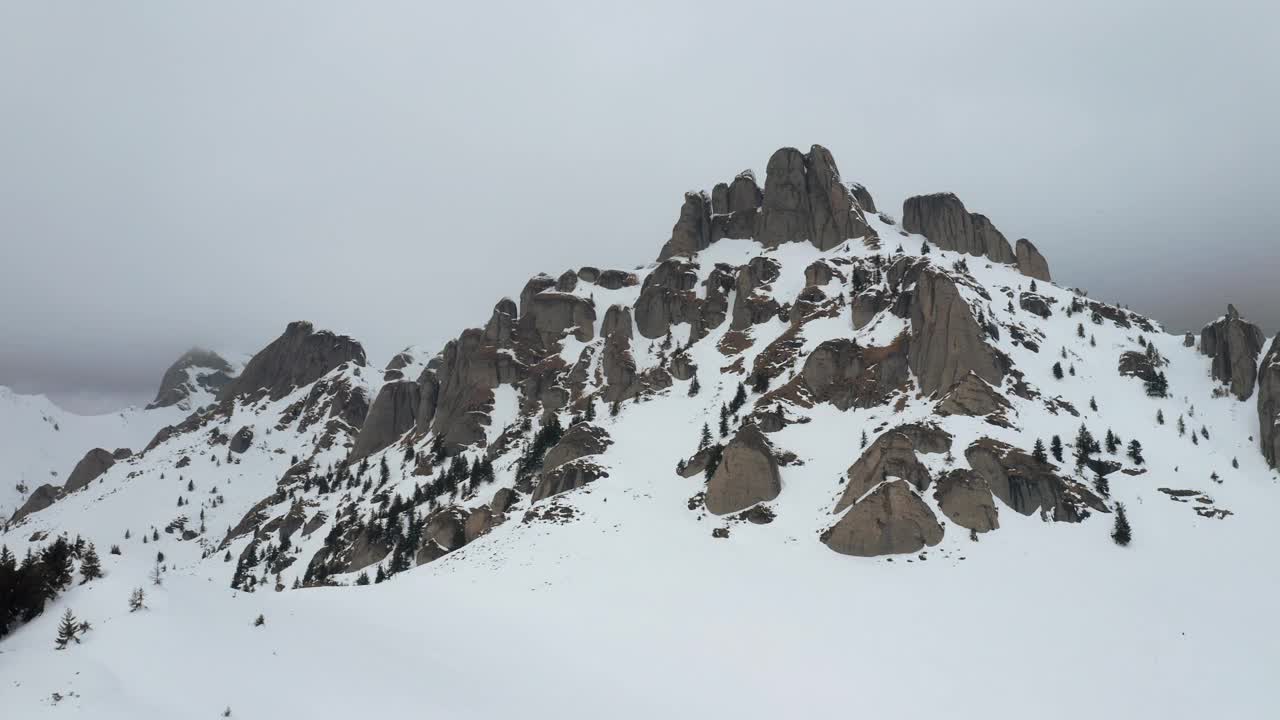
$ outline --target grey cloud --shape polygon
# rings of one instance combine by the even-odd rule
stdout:
[[[411,342],[435,349],[538,271],[588,264],[629,267],[652,259],[674,223],[682,193],[763,165],[779,145],[827,144],[847,178],[862,181],[892,214],[908,195],[950,189],[1012,237],[1030,236],[1049,258],[1056,278],[1153,315],[1174,328],[1198,327],[1234,302],[1271,332],[1280,324],[1274,279],[1280,64],[1274,51],[1280,12],[1273,4],[1137,2],[757,3],[733,3],[378,4],[10,3],[0,7],[0,338],[0,383],[56,393],[148,396],[166,365],[192,343],[251,353],[300,317],[357,336],[377,363]]]

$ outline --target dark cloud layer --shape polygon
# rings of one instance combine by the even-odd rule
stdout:
[[[179,4],[153,2],[6,3],[0,12],[0,382],[93,409],[151,396],[165,366],[192,343],[251,353],[299,317],[359,336],[377,363],[410,342],[436,347],[460,328],[482,322],[495,299],[517,292],[528,275],[586,263],[629,267],[652,259],[674,223],[682,193],[763,165],[779,145],[831,147],[846,178],[862,181],[891,213],[911,194],[950,189],[1012,237],[1030,236],[1048,256],[1058,279],[1156,316],[1173,328],[1198,327],[1234,302],[1271,332],[1280,324],[1273,237],[1277,226],[1278,10],[1267,3],[1085,2],[863,3],[431,3],[247,2]]]

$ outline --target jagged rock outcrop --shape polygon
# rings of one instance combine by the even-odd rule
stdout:
[[[337,335],[329,331],[315,331],[310,322],[298,321],[289,324],[284,333],[258,353],[246,364],[240,375],[225,386],[219,394],[220,401],[243,395],[258,396],[267,394],[273,401],[282,398],[294,389],[314,382],[348,361],[360,367],[366,364],[365,352],[360,344],[350,337]]]
[[[741,173],[728,185],[721,184],[717,185],[712,197],[711,236],[709,240],[713,243],[721,239],[745,239],[754,237],[759,209],[763,201],[763,195],[752,172],[748,170]]]
[[[1105,504],[1087,488],[1069,479],[1059,476],[1051,465],[1037,462],[1030,454],[989,438],[981,438],[966,449],[965,455],[970,465],[987,483],[992,493],[1012,509],[1024,515],[1030,515],[1038,511],[1044,516],[1056,521],[1079,522],[1090,508],[1100,512],[1109,512]]]
[[[821,250],[830,249],[851,238],[868,236],[871,232],[849,188],[841,183],[838,170],[829,150],[814,144],[807,155],[794,148],[782,148],[775,152],[768,162],[761,209],[758,215],[755,238],[766,247],[775,247],[784,243],[808,240]]]
[[[943,529],[930,509],[910,486],[903,480],[889,480],[881,484],[851,507],[836,523],[822,534],[821,539],[830,549],[843,554],[866,557],[916,552],[927,546],[937,545],[943,539]]]
[[[809,397],[816,402],[829,402],[842,411],[857,407],[869,407],[883,403],[892,395],[909,384],[907,343],[903,337],[886,347],[863,348],[851,339],[826,340],[813,350],[805,360],[799,379],[809,391]]]
[[[732,309],[731,330],[743,330],[777,316],[779,308],[778,302],[770,293],[757,291],[776,280],[780,273],[780,265],[773,259],[757,255],[739,270],[736,282],[736,292]]]
[[[711,223],[712,199],[703,192],[687,192],[681,207],[679,218],[673,228],[671,237],[663,247],[658,258],[661,261],[674,256],[690,256],[708,247],[711,241]]]
[[[1049,318],[1052,314],[1051,308],[1052,298],[1029,292],[1020,293],[1019,300],[1019,305],[1022,309],[1027,311],[1042,318]]]
[[[414,427],[418,410],[421,403],[421,394],[418,382],[411,380],[401,380],[384,384],[371,405],[351,453],[351,460],[360,459],[385,448]]]
[[[542,474],[539,483],[534,489],[532,500],[535,503],[551,496],[581,488],[594,481],[608,476],[607,471],[589,457],[568,461]]]
[[[601,356],[601,368],[604,380],[603,400],[608,403],[619,402],[636,396],[644,389],[632,350],[633,327],[630,310],[624,306],[614,304],[606,312],[601,331],[605,341]]]
[[[556,445],[546,452],[540,477],[533,493],[533,502],[537,502],[550,496],[578,488],[607,475],[603,469],[589,458],[603,453],[613,442],[606,430],[592,422],[580,422],[569,428]]]
[[[1015,252],[1017,266],[1020,273],[1031,278],[1047,282],[1052,281],[1047,261],[1030,240],[1023,238],[1016,241]]]
[[[760,430],[751,424],[745,424],[737,432],[729,444],[725,447],[719,464],[708,483],[704,501],[707,508],[713,514],[722,515],[740,511],[761,502],[766,502],[777,497],[781,490],[781,481],[778,463],[772,448]]]
[[[694,291],[698,278],[695,265],[679,258],[671,258],[664,261],[645,278],[639,297],[635,304],[635,318],[636,328],[642,337],[652,339],[663,337],[674,323],[693,322],[700,315],[700,304]]]
[[[33,513],[38,512],[50,506],[61,497],[61,489],[49,484],[42,484],[35,489],[23,504],[15,512],[9,520],[15,523]]]
[[[985,329],[978,323],[955,283],[948,275],[931,267],[925,267],[919,273],[910,303],[911,336],[909,357],[910,367],[926,396],[950,388],[971,372],[994,386],[999,386],[1009,367],[1009,360],[985,342]]]
[[[946,392],[935,408],[940,416],[956,415],[973,416],[985,416],[993,424],[1008,427],[1006,415],[1012,409],[1007,399],[988,383],[971,372],[963,377],[960,381]]]
[[[65,493],[75,492],[87,486],[114,465],[116,460],[111,452],[101,448],[96,448],[89,451],[74,467],[63,487]]]
[[[994,262],[1010,264],[1016,262],[1015,254],[1008,241],[991,223],[985,216],[967,211],[963,204],[953,193],[938,193],[908,198],[903,207],[902,228],[908,232],[922,235],[940,248],[988,258]]]
[[[943,513],[953,522],[965,528],[979,532],[987,532],[999,528],[998,511],[995,506],[992,494],[987,482],[982,476],[970,470],[956,469],[939,476],[935,489],[934,495]]]
[[[922,492],[928,488],[932,481],[931,475],[916,454],[914,443],[906,433],[894,429],[884,433],[868,446],[859,458],[846,471],[847,484],[835,508],[836,514],[854,504],[876,486],[889,478],[899,478],[906,481],[917,490]]]
[[[155,398],[146,408],[151,409],[176,405],[191,410],[189,400],[194,393],[202,390],[216,397],[219,393],[234,378],[234,368],[223,358],[215,352],[192,347],[165,371]]]
[[[1159,372],[1157,365],[1158,359],[1146,352],[1134,351],[1123,351],[1120,356],[1118,362],[1118,373],[1122,376],[1136,377],[1146,382],[1153,382],[1157,379]]]
[[[1258,378],[1258,410],[1261,451],[1269,466],[1276,467],[1280,464],[1280,335],[1277,335],[1262,362]]]
[[[1227,314],[1222,318],[1205,326],[1201,332],[1200,352],[1212,358],[1212,376],[1217,380],[1229,384],[1232,394],[1242,401],[1252,396],[1257,378],[1258,357],[1262,351],[1265,339],[1260,328],[1242,319],[1234,305],[1228,305]]]

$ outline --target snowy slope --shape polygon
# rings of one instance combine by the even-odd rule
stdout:
[[[802,717],[824,713],[865,713],[896,717],[1274,717],[1278,702],[1268,682],[1280,665],[1280,624],[1273,611],[1280,571],[1267,557],[1280,482],[1257,451],[1255,406],[1220,393],[1207,357],[1149,321],[1123,313],[1130,325],[1062,312],[1080,297],[1070,289],[1039,281],[1036,293],[1053,301],[1048,319],[1020,309],[1031,280],[1013,267],[932,247],[923,262],[955,279],[968,308],[1001,329],[990,344],[1009,358],[1032,393],[1013,393],[1014,377],[1003,381],[1007,423],[936,412],[938,401],[912,388],[877,406],[840,410],[830,403],[786,403],[787,423],[767,439],[789,454],[767,525],[711,514],[699,501],[707,481],[675,472],[735,393],[758,356],[796,327],[779,317],[753,324],[746,349],[725,353],[728,321],[712,328],[685,351],[697,369],[702,392],[690,396],[686,379],[620,404],[616,417],[596,398],[596,421],[613,443],[592,459],[608,476],[537,502],[519,487],[515,463],[545,417],[527,412],[516,384],[499,384],[484,419],[484,441],[461,451],[470,463],[491,449],[494,482],[439,502],[469,518],[495,504],[498,490],[516,490],[505,520],[455,550],[377,585],[351,586],[368,564],[328,578],[339,586],[292,589],[338,534],[338,518],[375,523],[392,495],[407,498],[444,469],[416,472],[435,435],[415,429],[367,459],[366,481],[388,466],[388,479],[318,490],[289,470],[307,462],[317,475],[342,466],[351,434],[290,410],[338,384],[377,396],[379,373],[347,364],[277,399],[261,398],[215,413],[107,472],[102,481],[32,516],[1,539],[21,556],[34,532],[81,534],[98,545],[108,576],[64,593],[43,615],[0,642],[0,701],[30,717],[213,717],[230,707],[234,717],[345,717],[374,710],[442,717]],[[926,419],[952,434],[954,453],[920,453],[933,475],[968,465],[963,450],[984,437],[1027,450],[1057,434],[1068,446],[1082,422],[1100,439],[1109,428],[1144,447],[1142,466],[1116,452],[1107,509],[1123,501],[1134,528],[1134,544],[1121,549],[1110,540],[1111,512],[1095,512],[1079,523],[1020,513],[997,501],[1000,528],[975,536],[947,519],[932,492],[918,493],[945,529],[941,542],[917,553],[858,558],[832,552],[819,538],[836,520],[845,473],[862,452],[861,437]],[[861,258],[920,255],[925,243],[882,216],[867,215],[880,246],[855,239],[825,251],[803,242],[765,249],[751,240],[721,240],[695,255],[699,295],[718,262],[736,268],[762,256],[778,263],[779,276],[760,291],[788,305],[806,289],[806,269],[819,260],[839,267]],[[846,338],[881,348],[910,330],[910,322],[885,310],[857,331],[839,279],[825,285],[831,313],[801,323],[797,350],[771,388],[782,388],[823,341]],[[564,337],[555,350],[568,368],[584,359],[586,398],[604,390],[599,377],[606,307],[636,308],[650,265],[630,284],[613,290],[583,283],[564,293],[591,300],[597,310],[589,341]],[[227,588],[255,530],[292,516],[299,521],[277,573],[251,568],[267,582],[252,593]],[[1121,352],[1144,352],[1146,342],[1164,359],[1171,397],[1151,398],[1140,380],[1116,372]],[[65,606],[95,623],[81,644],[61,653],[51,649],[59,614]],[[638,374],[670,366],[661,341],[635,335],[630,344]],[[207,527],[190,540],[164,530],[180,514]],[[1069,450],[1054,470],[1090,488],[1092,476],[1074,467]],[[234,454],[221,442],[244,427],[253,431],[251,447]],[[148,609],[131,615],[125,601],[136,585],[148,591]],[[784,402],[752,393],[740,416]],[[165,554],[163,587],[148,582],[158,549]],[[692,336],[683,322],[671,331],[677,348]],[[411,379],[432,366],[413,360],[403,374]],[[1198,491],[1188,503],[1159,488]],[[1203,516],[1195,509],[1231,511],[1226,517]],[[1075,371],[1057,380],[1053,363]],[[1014,327],[1039,346],[1015,341]],[[519,440],[496,451],[508,433]]]

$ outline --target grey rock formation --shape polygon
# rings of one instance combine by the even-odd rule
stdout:
[[[239,453],[243,453],[251,447],[254,437],[254,433],[251,427],[247,426],[242,426],[229,441],[228,448],[230,452]]]
[[[312,383],[348,361],[360,367],[367,363],[362,346],[350,337],[337,335],[328,331],[315,331],[310,322],[298,321],[289,324],[284,333],[258,353],[248,362],[239,376],[222,388],[218,399],[224,400],[243,395],[257,396],[267,395],[274,400],[280,399],[296,388]]]
[[[867,557],[916,552],[927,546],[937,545],[943,539],[943,529],[930,509],[905,481],[891,480],[881,484],[873,491],[854,505],[831,527],[824,532],[820,539],[831,549],[842,554]]]
[[[779,278],[781,267],[776,260],[762,256],[753,257],[739,272],[736,281],[736,291],[732,311],[731,330],[743,330],[777,316],[779,307],[776,299],[769,293],[757,293],[756,291]]]
[[[31,514],[47,508],[61,497],[61,490],[50,484],[42,484],[35,489],[22,506],[18,508],[9,521],[16,523]]]
[[[1212,358],[1212,376],[1217,380],[1229,384],[1232,394],[1242,401],[1252,396],[1256,384],[1258,359],[1266,342],[1260,328],[1242,319],[1234,305],[1229,305],[1226,316],[1205,326],[1201,332],[1200,352]]]
[[[551,496],[581,488],[594,481],[608,476],[607,471],[589,458],[580,458],[566,462],[543,474],[533,493],[532,500],[535,503]]]
[[[907,232],[920,234],[942,249],[956,251],[976,256],[984,256],[996,263],[1014,263],[1016,259],[1014,252],[1006,238],[997,230],[985,216],[967,211],[961,201],[951,192],[910,197],[904,202],[902,226]]]
[[[910,305],[911,335],[909,359],[912,372],[916,375],[922,391],[927,395],[948,389],[971,372],[994,386],[1000,386],[1010,361],[986,343],[984,329],[979,325],[953,280],[945,274],[931,267],[925,267],[919,274]]]
[[[421,394],[418,382],[411,380],[402,380],[384,384],[371,405],[351,453],[351,460],[357,460],[386,448],[414,427],[417,414],[421,401]]]
[[[1047,261],[1032,242],[1024,238],[1017,241],[1015,247],[1016,262],[1020,273],[1031,278],[1047,282],[1052,281]]]
[[[1019,297],[1019,305],[1022,309],[1027,311],[1042,318],[1049,318],[1052,314],[1050,307],[1053,301],[1052,298],[1029,292],[1022,292]]]
[[[771,447],[761,432],[754,425],[746,424],[739,429],[730,443],[725,447],[719,464],[708,483],[704,504],[711,513],[721,515],[740,511],[761,502],[766,502],[777,497],[781,490],[781,482],[778,464]]]
[[[197,348],[192,348],[181,356],[177,361],[166,370],[154,400],[146,407],[150,409],[179,405],[187,409],[189,399],[196,391],[203,390],[216,397],[223,387],[232,381],[235,372],[226,360],[214,352]]]
[[[1277,335],[1262,362],[1258,380],[1258,412],[1260,428],[1260,444],[1262,453],[1269,466],[1276,467],[1280,464],[1280,335]]]
[[[74,467],[63,487],[65,493],[75,492],[87,486],[114,465],[116,461],[113,454],[102,448],[96,448],[89,451]]]
[[[685,194],[679,217],[673,228],[671,237],[663,247],[659,255],[659,261],[675,256],[690,256],[709,246],[711,239],[711,215],[712,205],[711,198],[704,193],[690,192]]]
[[[874,201],[868,190],[862,185],[858,183],[851,183],[850,190],[856,203],[864,213],[877,213]]]
[[[989,438],[981,438],[966,449],[965,455],[970,465],[988,484],[992,493],[1008,506],[1024,515],[1030,515],[1038,511],[1048,518],[1056,521],[1075,522],[1082,520],[1087,508],[1102,512],[1109,512],[1105,504],[1085,487],[1069,479],[1058,476],[1051,465],[1037,462],[1030,454]]]
[[[937,481],[934,495],[943,513],[953,522],[965,528],[979,532],[987,532],[999,528],[998,511],[994,503],[991,491],[986,481],[981,475],[969,470],[957,469],[944,474]]]
[[[555,446],[548,450],[543,460],[543,467],[532,498],[535,503],[553,495],[579,488],[608,474],[590,458],[604,452],[612,443],[608,433],[601,427],[590,422],[580,422],[569,428]]]
[[[918,491],[922,492],[928,488],[932,481],[930,473],[916,455],[914,443],[907,435],[894,429],[886,432],[876,439],[849,468],[846,473],[847,481],[845,489],[833,512],[838,513],[854,504],[880,483],[891,478],[897,478],[907,482]]]
[[[807,155],[794,148],[783,148],[775,152],[768,162],[765,186],[755,233],[756,239],[767,247],[775,247],[783,243],[808,240],[820,249],[827,250],[849,239],[871,235],[861,208],[848,188],[841,182],[838,169],[829,151],[815,144]]]
[[[827,340],[814,349],[805,360],[799,377],[815,402],[829,402],[842,411],[857,407],[869,407],[883,403],[895,392],[906,387],[910,380],[906,343],[897,343],[881,348],[863,348],[850,339]]]
[[[1005,414],[1012,411],[1010,404],[996,389],[972,372],[965,376],[943,396],[937,406],[938,415],[989,416],[989,420],[998,425],[1007,425]]]

